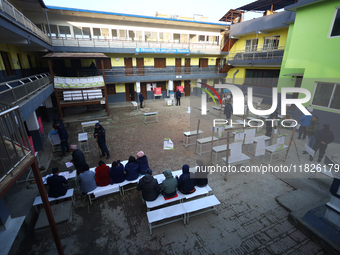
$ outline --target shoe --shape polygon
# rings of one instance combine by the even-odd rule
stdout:
[[[318,158],[317,162],[319,162],[320,163],[322,159],[323,158]]]
[[[108,153],[106,159],[109,159],[110,157],[110,155]]]
[[[100,157],[100,158],[105,157],[105,154],[102,154]]]
[[[313,157],[311,155],[309,159],[311,161],[313,161]]]
[[[307,151],[303,151],[302,155],[303,154],[308,154],[308,152]]]

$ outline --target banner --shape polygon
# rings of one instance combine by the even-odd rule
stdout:
[[[105,86],[103,76],[95,76],[80,78],[82,77],[60,77],[56,76],[55,78],[54,76],[54,87],[57,88],[85,88],[96,87]]]

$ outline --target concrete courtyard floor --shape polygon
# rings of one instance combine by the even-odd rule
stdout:
[[[214,173],[209,175],[209,183],[213,193],[221,203],[217,213],[207,213],[190,218],[190,225],[184,225],[181,221],[154,229],[150,236],[146,214],[146,207],[142,204],[141,195],[137,190],[128,191],[123,197],[117,193],[98,198],[90,205],[88,199],[76,192],[76,202],[72,212],[72,221],[57,225],[65,254],[250,254],[328,254],[327,252],[288,221],[288,216],[291,211],[304,209],[308,210],[330,201],[329,187],[332,180],[320,174],[304,173],[295,172],[290,174],[274,173],[236,173],[228,175],[228,181],[224,180],[225,173]],[[77,143],[77,134],[82,132],[80,122],[98,119],[106,130],[107,145],[112,158],[103,161],[110,164],[114,159],[126,160],[131,155],[135,156],[138,151],[143,150],[148,158],[149,164],[154,174],[162,173],[165,169],[176,170],[181,169],[183,164],[188,164],[193,168],[197,159],[201,158],[210,165],[210,152],[200,156],[195,153],[195,144],[187,148],[183,145],[183,132],[197,129],[197,123],[200,118],[200,129],[204,131],[204,137],[211,136],[212,119],[219,118],[218,112],[211,108],[212,103],[208,104],[209,113],[203,117],[197,108],[197,99],[183,98],[181,106],[166,107],[161,100],[147,100],[144,108],[134,112],[130,103],[119,103],[110,105],[110,117],[105,117],[103,110],[84,113],[65,112],[65,120],[69,134],[69,144]],[[17,254],[57,254],[51,231],[47,228],[30,234],[22,244]],[[21,196],[27,206],[33,203],[34,198],[38,193],[36,185],[27,182],[18,185],[9,191],[5,198],[9,204],[17,203],[19,198],[9,201],[10,197]],[[40,157],[41,164],[48,168],[41,175],[49,174],[52,168],[58,166],[61,171],[66,171],[65,163],[71,159],[70,154],[63,158],[58,157],[60,152],[52,153],[50,146],[46,141],[46,148]],[[278,161],[272,165],[294,165],[298,166],[311,163],[306,155],[301,155],[306,141],[296,140],[300,162],[295,147],[291,147],[286,162]],[[90,152],[84,154],[90,167],[96,166],[99,160],[98,149],[95,141],[92,137],[93,129],[89,129]],[[159,122],[144,124],[142,112],[158,112]],[[252,158],[247,165],[261,165],[263,156],[255,157],[248,153],[245,144],[242,151]],[[163,138],[170,138],[174,143],[174,150],[163,150]],[[338,152],[340,145],[332,143],[325,154],[330,156]],[[306,197],[287,199],[298,191],[305,191]],[[19,216],[25,212],[13,205],[11,209],[14,216]],[[285,141],[287,146],[292,132],[286,129],[280,129],[280,133],[288,133]],[[69,180],[69,186],[74,188],[74,182]],[[51,129],[51,123],[47,123],[46,130]],[[203,148],[210,151],[210,144]],[[28,190],[30,195],[23,198],[22,194],[28,194]],[[234,115],[233,120],[242,119]],[[191,114],[186,112],[191,106]],[[16,192],[20,188],[22,192]]]

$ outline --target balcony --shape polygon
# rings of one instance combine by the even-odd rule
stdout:
[[[14,20],[22,25],[26,28],[31,32],[44,41],[49,44],[51,44],[51,41],[49,37],[43,32],[33,23],[19,11],[12,5],[8,2],[5,0],[0,0],[0,10],[12,17]]]
[[[190,53],[213,54],[221,54],[220,46],[216,43],[205,42],[197,43],[190,43],[168,42],[146,41],[120,40],[116,39],[94,38],[78,38],[70,37],[70,35],[57,36],[59,37],[53,36],[52,39],[52,45],[55,47],[75,47],[71,50],[77,51],[77,49],[82,52],[82,48],[91,48],[91,52],[95,48],[108,48],[111,50],[108,52],[114,52],[116,51],[122,53],[135,53],[135,48],[149,48],[172,49],[183,49],[190,50]],[[127,50],[122,52],[117,49],[125,49]],[[65,48],[59,48],[65,50]],[[99,51],[103,51],[102,49]]]
[[[227,58],[227,62],[229,65],[238,66],[281,66],[283,56],[284,52],[285,46],[261,45],[256,46],[252,46],[243,48],[243,49],[231,51]]]

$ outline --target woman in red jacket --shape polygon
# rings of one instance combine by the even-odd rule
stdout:
[[[95,170],[96,176],[96,180],[97,186],[106,186],[110,184],[110,178],[109,171],[110,167],[105,164],[105,162],[101,161],[99,161],[98,166]]]

